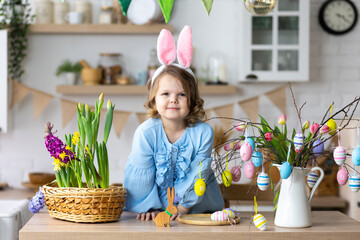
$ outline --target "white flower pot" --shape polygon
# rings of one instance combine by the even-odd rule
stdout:
[[[77,79],[77,75],[76,73],[68,72],[70,73],[65,73],[65,75],[66,81],[68,85],[76,85]]]

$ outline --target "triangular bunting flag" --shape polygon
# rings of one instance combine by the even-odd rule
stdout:
[[[204,5],[208,15],[209,15],[212,8],[213,2],[213,0],[202,0],[202,1]]]
[[[34,118],[37,119],[37,118],[40,114],[43,111],[53,98],[54,96],[48,94],[44,92],[33,90],[33,95],[34,113]]]
[[[130,112],[114,111],[113,116],[113,123],[117,137],[119,138],[123,128],[126,123],[128,119],[131,114]]]
[[[255,122],[257,121],[258,113],[258,105],[259,97],[255,97],[244,101],[239,101],[238,103],[240,106],[244,111],[248,117],[249,117],[250,121]]]
[[[283,114],[287,115],[286,108],[286,87],[284,86],[279,88],[265,94],[274,105],[279,108],[279,109]]]
[[[76,103],[74,102],[62,99],[60,99],[62,112],[62,127],[65,128],[67,124],[71,121],[77,112]]]
[[[158,0],[166,23],[168,23],[169,19],[170,19],[173,5],[174,1],[175,0]]]
[[[222,107],[213,108],[213,110],[216,114],[218,117],[222,117],[233,118],[233,110],[234,104],[227,104],[229,105],[220,106]],[[224,125],[223,128],[229,129],[231,125],[231,120],[227,119],[220,119],[221,123]]]
[[[123,14],[125,15],[123,16],[126,16],[129,6],[131,2],[131,0],[119,0]]]
[[[136,113],[136,116],[140,124],[144,122],[147,118],[147,113]]]
[[[14,80],[12,80],[12,97],[11,101],[10,108],[11,109],[19,102],[26,97],[26,96],[29,92],[30,91],[29,88]]]

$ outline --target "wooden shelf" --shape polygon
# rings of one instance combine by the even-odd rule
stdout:
[[[158,34],[162,29],[166,29],[172,32],[173,30],[173,26],[166,24],[146,24],[142,25],[124,24],[33,24],[30,28],[30,32],[36,34]]]
[[[130,85],[97,85],[93,86],[77,85],[58,85],[56,88],[56,92],[65,95],[97,95],[101,93],[115,95],[143,95],[147,93],[146,86]],[[200,94],[205,95],[222,95],[235,94],[237,89],[236,90],[236,86],[230,85],[199,85]]]

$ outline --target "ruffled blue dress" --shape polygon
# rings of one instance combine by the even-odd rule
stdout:
[[[214,134],[212,127],[209,124],[201,122],[197,123],[192,127],[187,127],[182,136],[173,145],[169,142],[160,119],[156,119],[150,118],[139,126],[134,135],[132,147],[124,173],[124,185],[127,189],[127,193],[125,206],[127,210],[134,212],[146,212],[152,209],[160,209],[168,207],[167,194],[167,187],[175,187],[175,195],[178,203],[187,208],[191,208],[190,213],[197,213],[212,212],[223,209],[224,205],[222,196],[213,172],[211,168],[211,153],[213,144]],[[199,197],[195,194],[194,187],[195,182],[199,177],[199,164],[201,160],[201,177],[205,178],[206,186],[206,190],[204,195]]]

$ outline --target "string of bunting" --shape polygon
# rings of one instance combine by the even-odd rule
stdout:
[[[49,94],[45,92],[32,88],[26,86],[14,80],[11,80],[12,84],[12,91],[10,109],[20,102],[30,93],[33,95],[34,119],[37,119],[39,115],[43,112],[55,96]],[[128,120],[131,114],[135,114],[139,123],[145,122],[147,115],[145,112],[132,112],[115,110],[113,123],[117,137],[119,138],[124,127]],[[286,114],[286,86],[281,87],[264,94],[282,113]],[[62,127],[65,128],[68,124],[76,115],[76,104],[78,103],[66,99],[60,98],[62,117]],[[250,120],[254,122],[257,120],[259,99],[260,95],[246,100],[238,101],[237,103],[244,111]],[[233,110],[236,103],[233,103],[211,108],[205,110],[206,115],[210,116],[213,111],[217,116],[233,118]],[[220,121],[224,126],[228,127],[231,122],[221,119]],[[104,107],[103,111],[105,114],[106,110]]]

